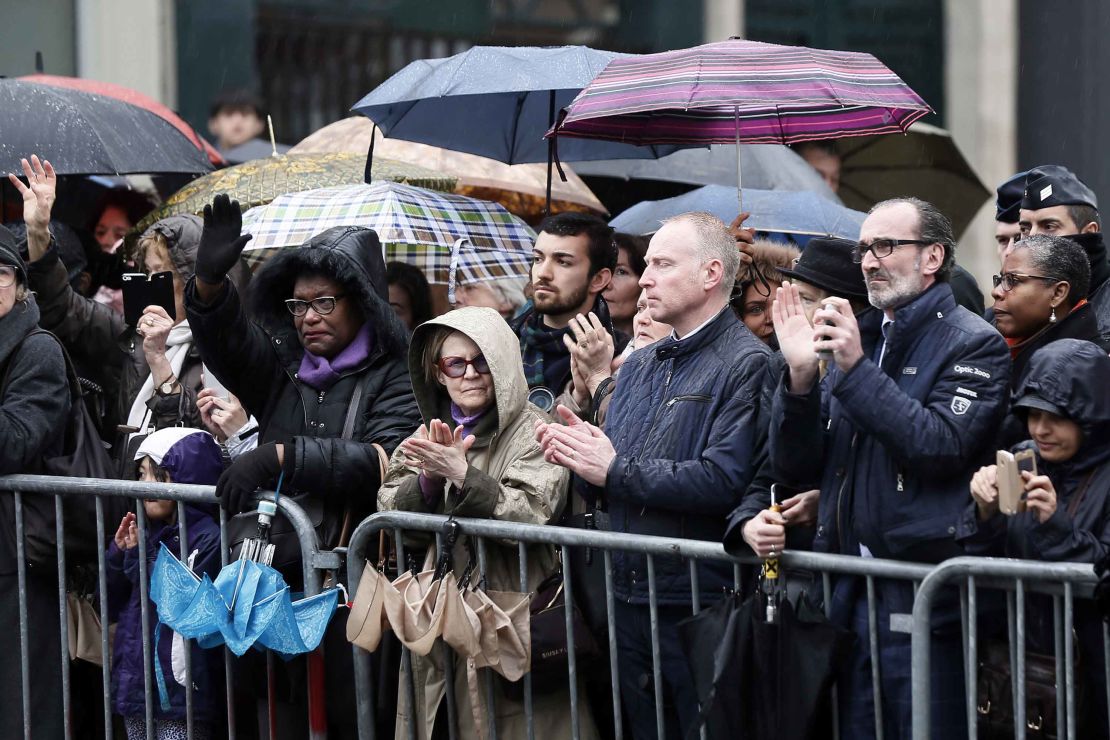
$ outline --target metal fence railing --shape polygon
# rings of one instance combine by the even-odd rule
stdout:
[[[74,496],[95,497],[97,549],[97,584],[101,630],[103,723],[106,740],[114,738],[111,711],[111,679],[109,666],[108,595],[105,547],[118,522],[104,522],[104,497],[120,497],[138,501],[152,498],[177,500],[182,561],[187,560],[187,526],[183,508],[184,503],[218,505],[212,486],[24,475],[0,476],[0,493],[13,495],[19,592],[20,664],[22,699],[23,736],[28,740],[35,735],[30,703],[32,663],[38,671],[50,669],[35,662],[28,649],[30,633],[38,627],[28,621],[27,589],[28,569],[24,509],[29,496],[50,496],[54,501],[61,659],[57,669],[61,675],[65,738],[76,736],[71,720],[70,661],[67,628],[67,601],[66,524],[62,498]],[[297,534],[302,555],[305,596],[320,594],[322,569],[339,567],[335,553],[320,552],[313,524],[302,509],[287,497],[279,498],[278,506]],[[148,607],[149,575],[145,556],[138,559],[141,597],[146,730],[148,739],[154,740],[154,707],[157,697],[152,670],[152,631],[154,618]],[[309,718],[323,717],[323,707],[315,706],[311,684],[323,678],[318,655],[309,657]],[[189,648],[185,651],[186,714],[189,737],[193,736],[193,682]],[[135,507],[139,551],[145,553],[148,525],[142,504]],[[220,508],[221,565],[227,565],[229,550],[226,513]],[[231,652],[224,649],[224,668],[227,697],[234,696]],[[234,704],[228,699],[227,737],[236,738]],[[324,736],[317,721],[305,733],[315,738]]]

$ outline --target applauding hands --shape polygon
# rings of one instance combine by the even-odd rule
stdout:
[[[446,480],[457,487],[462,488],[469,466],[466,456],[475,440],[474,434],[463,436],[462,426],[457,426],[453,433],[447,424],[437,419],[432,419],[427,426],[421,425],[413,436],[403,441],[400,446],[404,454],[412,466],[418,469],[429,479],[436,482]]]

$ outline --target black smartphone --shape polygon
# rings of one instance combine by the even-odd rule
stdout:
[[[142,273],[126,273],[122,275],[122,288],[125,322],[130,326],[136,326],[146,307],[154,305],[162,307],[172,319],[176,320],[176,305],[171,272],[167,271],[148,276]]]

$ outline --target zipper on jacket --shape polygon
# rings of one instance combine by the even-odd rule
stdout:
[[[657,412],[647,435],[645,439],[650,439],[657,425],[659,418],[665,409],[670,407],[672,401],[667,401]],[[665,378],[664,387],[662,395],[665,398],[669,389],[669,385],[673,375],[673,360],[670,360],[672,366],[668,370]]]
[[[904,478],[903,473],[899,472],[897,475],[897,492],[904,492]]]
[[[690,394],[686,395],[682,395],[671,398],[666,404],[667,407],[673,406],[677,402],[686,400],[693,401],[712,401],[711,396],[704,394]]]
[[[322,404],[324,400],[325,396],[325,391],[321,390],[319,391],[318,392],[318,404]]]
[[[842,516],[841,518],[843,494],[846,486],[848,475],[848,471],[846,467],[843,480],[842,480],[837,499],[837,511],[836,515],[838,544],[843,551],[843,537]],[[855,447],[858,436],[858,430],[854,434],[850,443],[849,452],[853,452]],[[854,461],[850,454],[849,458],[854,466]]]

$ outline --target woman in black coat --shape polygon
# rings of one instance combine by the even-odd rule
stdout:
[[[205,364],[259,421],[259,447],[238,457],[220,479],[216,494],[230,514],[252,510],[255,489],[275,487],[280,476],[283,494],[304,494],[300,500],[318,526],[322,547],[334,547],[346,519],[351,530],[374,510],[381,474],[376,442],[388,454],[421,423],[406,364],[407,334],[389,305],[385,264],[380,243],[372,229],[339,226],[319,234],[297,248],[283,250],[269,259],[252,281],[253,321],[246,318],[235,287],[224,275],[236,264],[249,236],[242,236],[239,206],[222,194],[207,208],[195,274],[186,289],[186,310]],[[329,715],[354,723],[352,654],[343,634],[344,616],[336,615],[325,639],[327,670]],[[293,586],[300,571],[298,549],[295,562],[276,562]],[[299,719],[283,723],[278,732],[303,737],[304,726]],[[354,728],[331,725],[330,736],[345,737]],[[296,707],[304,695],[296,686],[289,706]],[[288,663],[294,676],[300,660]]]
[[[1110,553],[1110,388],[1104,380],[1110,376],[1110,358],[1099,346],[1083,340],[1059,339],[1034,353],[1014,397],[1014,407],[1026,423],[1030,439],[1013,449],[1033,449],[1036,454],[1036,474],[1024,471],[1025,510],[1008,517],[999,513],[997,465],[981,468],[970,481],[973,500],[957,525],[957,536],[969,554],[1094,564]],[[1081,669],[1093,703],[1087,708],[1082,737],[1105,737],[1107,728],[1101,621],[1090,601],[1080,600],[1075,603],[1075,627],[1078,638]],[[1029,649],[1052,654],[1054,629],[1052,604],[1046,598],[1029,599]]]
[[[27,284],[27,271],[12,233],[0,226],[0,436],[0,475],[40,472],[43,457],[59,454],[71,400],[62,350],[57,341],[47,334],[29,335],[37,329],[39,310]],[[56,569],[46,564],[28,568],[26,586],[31,687],[30,705],[33,736],[37,738],[62,737],[62,714]],[[0,656],[0,686],[9,708],[0,714],[0,737],[22,737],[19,606],[14,503],[13,494],[0,494]],[[25,509],[24,526],[34,526]]]

